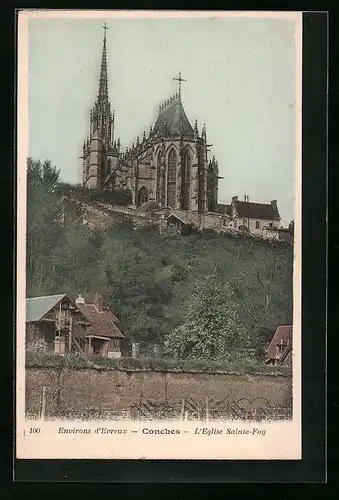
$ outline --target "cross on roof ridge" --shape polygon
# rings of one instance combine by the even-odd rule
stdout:
[[[174,78],[173,79],[173,80],[178,81],[178,88],[179,98],[181,98],[181,82],[186,82],[188,81],[184,79],[181,77],[181,73],[180,71],[178,77]]]

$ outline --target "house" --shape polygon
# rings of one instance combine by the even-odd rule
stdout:
[[[85,355],[93,355],[117,357],[121,357],[121,342],[124,337],[118,327],[119,321],[113,313],[104,304],[102,295],[96,293],[93,304],[86,304],[84,300],[80,295],[74,302],[67,294],[60,294],[26,299],[26,346],[31,345],[36,339],[41,339],[45,342],[46,350],[52,353],[63,355],[69,352],[78,351]]]
[[[238,196],[233,196],[230,210],[232,218],[231,227],[237,230],[241,230],[269,239],[278,239],[279,235],[278,231],[281,219],[277,205],[277,201],[273,200],[270,204],[250,202],[246,194],[243,201],[239,201]]]
[[[86,349],[86,328],[90,326],[90,322],[77,306],[73,300],[66,294],[55,295],[36,297],[26,299],[26,345],[28,346],[38,339],[42,339],[46,344],[46,351],[61,355],[74,350],[79,350],[85,353]]]
[[[122,342],[125,337],[118,328],[119,320],[108,307],[104,304],[104,298],[101,294],[96,293],[92,303],[86,303],[84,299],[81,295],[75,301],[78,308],[90,321],[90,326],[86,328],[87,350],[88,355],[92,355],[105,356],[117,358],[121,358],[121,352]]]
[[[291,364],[292,358],[292,351],[293,329],[293,325],[280,325],[277,329],[267,350],[267,355],[266,364],[281,365],[287,365]]]
[[[189,218],[183,214],[179,215],[171,213],[168,217],[165,217],[161,226],[161,234],[189,234],[191,225]]]

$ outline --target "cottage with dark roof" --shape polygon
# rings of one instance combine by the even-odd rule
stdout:
[[[292,351],[293,329],[293,325],[279,325],[269,345],[267,352],[266,364],[281,365],[286,365],[291,364],[292,360]]]
[[[245,194],[244,201],[240,201],[237,196],[233,196],[229,211],[231,212],[232,221],[229,226],[235,229],[246,231],[252,234],[260,236],[266,239],[279,239],[280,216],[276,200],[271,201],[269,204],[249,201],[248,197]]]
[[[76,299],[76,305],[80,310],[89,320],[91,324],[86,330],[86,338],[88,342],[87,349],[88,355],[97,355],[117,358],[121,357],[121,341],[125,338],[118,327],[119,321],[113,313],[105,304],[103,295],[98,293],[94,295],[93,303],[85,303],[84,297],[80,296]]]

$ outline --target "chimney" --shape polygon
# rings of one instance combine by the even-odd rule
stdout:
[[[238,196],[233,196],[232,198],[232,202],[237,203],[238,201]]]
[[[85,304],[85,300],[84,299],[81,295],[80,293],[75,302],[77,304]]]
[[[277,200],[272,200],[271,203],[272,206],[275,211],[279,210],[277,208]]]
[[[94,296],[94,304],[99,311],[101,311],[104,306],[104,298],[102,294],[98,293],[97,292]]]

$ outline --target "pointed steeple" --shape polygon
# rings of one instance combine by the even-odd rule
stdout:
[[[198,136],[198,126],[197,119],[195,119],[194,130],[194,137],[197,138]]]
[[[101,67],[99,83],[98,100],[100,102],[109,100],[108,99],[108,87],[107,64],[107,60],[106,37],[106,32],[108,28],[107,29],[106,22],[103,27],[104,31],[103,48],[102,50]]]
[[[204,141],[206,142],[206,125],[204,124],[202,128],[201,136]]]

